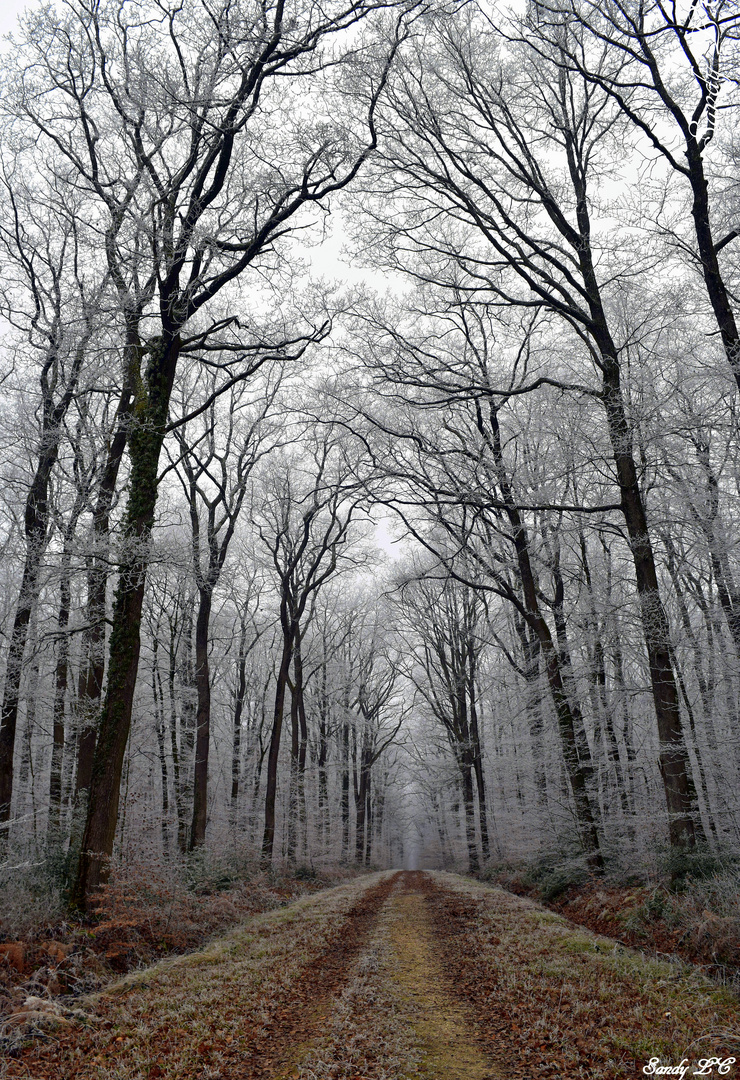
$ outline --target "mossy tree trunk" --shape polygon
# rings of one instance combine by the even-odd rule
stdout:
[[[95,889],[106,881],[116,833],[121,776],[130,727],[140,651],[140,632],[149,548],[156,504],[159,458],[165,432],[170,398],[180,345],[179,336],[155,339],[150,345],[146,374],[137,388],[129,441],[131,471],[118,585],[113,609],[107,690],[101,716],[92,771],[87,818],[76,876],[71,892],[71,902],[82,909],[86,908]]]

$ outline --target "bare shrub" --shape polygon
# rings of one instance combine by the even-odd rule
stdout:
[[[0,868],[0,940],[30,939],[36,936],[42,926],[59,920],[63,913],[63,902],[61,888],[54,874],[50,873],[47,864],[28,862],[19,866],[8,865]]]

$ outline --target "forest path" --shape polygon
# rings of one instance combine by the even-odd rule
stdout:
[[[364,953],[359,958],[356,971],[325,1019],[325,1035],[295,1069],[280,1074],[275,1080],[400,1080],[417,1076],[426,1080],[496,1080],[508,1074],[496,1066],[491,1055],[483,1051],[466,1004],[456,999],[452,977],[445,971],[429,913],[427,875],[406,872],[397,876],[378,915],[377,925]]]
[[[669,1067],[714,1056],[724,1062],[701,1075],[740,1077],[740,1003],[689,968],[653,961],[510,894],[446,873],[396,873],[373,874],[249,920],[238,932],[197,952],[134,974],[83,1005],[89,1022],[80,1026],[69,1014],[44,1025],[45,1041],[11,1045],[14,1056],[0,1064],[0,1080],[288,1080],[546,1080],[639,1078],[651,1059]]]

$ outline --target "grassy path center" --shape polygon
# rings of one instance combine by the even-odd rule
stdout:
[[[393,951],[392,974],[399,987],[400,1000],[408,1007],[422,1057],[421,1072],[425,1077],[449,1080],[498,1080],[503,1074],[478,1047],[462,1009],[454,1000],[436,950],[424,900],[421,894],[409,886],[408,879],[404,891],[392,894],[388,902],[389,910],[388,929]]]

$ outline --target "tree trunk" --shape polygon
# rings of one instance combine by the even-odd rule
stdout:
[[[299,741],[297,760],[297,830],[298,848],[301,858],[308,856],[308,830],[306,796],[306,765],[308,746],[308,729],[305,702],[303,661],[301,647],[301,634],[297,633],[294,655],[294,681],[296,697]]]
[[[233,721],[232,761],[231,807],[232,826],[236,826],[238,813],[238,804],[241,770],[241,727],[246,687],[246,618],[242,618],[240,627],[239,650],[237,665],[237,683],[235,695]]]
[[[42,557],[46,546],[48,518],[48,489],[50,473],[58,455],[58,444],[55,439],[47,453],[41,456],[26,502],[24,523],[26,552],[20,592],[12,627],[6,668],[4,693],[0,718],[0,858],[8,850],[14,773],[14,753],[24,656],[26,648],[30,618],[38,596],[38,582]]]
[[[364,860],[365,866],[370,866],[372,860],[373,846],[373,833],[375,825],[373,813],[372,790],[373,788],[371,772],[368,776],[366,796],[365,833],[366,833],[365,854]]]
[[[536,584],[530,560],[528,536],[511,488],[503,457],[500,429],[496,407],[491,400],[489,413],[494,459],[508,519],[512,529],[524,603],[525,617],[537,637],[545,667],[546,677],[553,699],[566,770],[574,802],[576,821],[589,868],[600,873],[604,865],[597,828],[589,797],[591,774],[590,762],[584,761],[579,754],[576,721],[563,682],[559,654],[553,641],[549,627],[540,610]]]
[[[692,214],[705,284],[727,358],[737,384],[740,389],[740,337],[728,292],[723,279],[711,230],[708,188],[701,149],[694,134],[686,139],[686,154],[693,197],[692,202]]]
[[[290,718],[291,732],[289,786],[288,814],[287,819],[287,860],[293,866],[296,861],[296,854],[298,823],[298,769],[299,747],[298,694],[296,686],[293,681],[289,686],[291,693]]]
[[[167,678],[169,710],[169,726],[170,748],[173,766],[173,787],[175,807],[178,850],[183,851],[183,839],[186,828],[186,822],[184,808],[183,785],[181,761],[182,757],[177,739],[178,729],[176,699],[175,692],[176,672],[177,636],[174,621],[170,620],[169,654]]]
[[[488,830],[486,793],[483,757],[478,720],[477,701],[477,682],[476,657],[474,643],[472,639],[468,644],[469,670],[469,684],[468,688],[470,723],[471,746],[473,757],[473,768],[475,775],[478,801],[481,841],[481,849],[484,863],[490,859],[490,846]]]
[[[193,609],[188,599],[184,605],[183,626],[179,648],[176,644],[177,631],[175,625],[171,633],[171,650],[169,674],[173,732],[178,728],[175,692],[175,685],[178,666],[180,670],[180,683],[182,692],[179,720],[178,784],[176,789],[178,824],[178,848],[184,855],[188,850],[192,817],[192,801],[197,712],[195,677],[193,658]]]
[[[158,663],[159,640],[158,635],[158,627],[154,627],[153,652],[151,676],[151,687],[154,706],[154,717],[158,748],[162,794],[161,834],[163,853],[166,857],[169,852],[169,836],[168,832],[169,814],[169,779],[166,752],[166,728],[164,702]]]
[[[275,811],[277,787],[277,773],[286,691],[288,685],[293,647],[294,629],[285,609],[282,614],[283,646],[275,693],[272,730],[268,755],[265,801],[265,817],[261,859],[263,866],[269,867],[272,863],[275,833]]]
[[[52,719],[53,729],[53,739],[49,786],[49,812],[47,840],[50,844],[61,844],[62,788],[62,770],[65,747],[65,717],[68,680],[69,644],[68,630],[71,605],[70,572],[70,551],[64,550],[60,579],[60,596],[57,628],[59,637],[55,676],[55,684]]]
[[[26,698],[26,721],[21,744],[21,756],[19,772],[19,783],[22,790],[27,786],[31,806],[32,834],[34,846],[38,843],[38,820],[36,801],[35,772],[33,750],[33,740],[36,729],[36,712],[38,704],[39,676],[39,667],[38,658],[34,657],[30,667]],[[36,634],[34,631],[32,645],[34,649],[36,642]]]
[[[698,740],[693,707],[685,683],[679,662],[674,650],[671,650],[673,667],[684,704],[685,711],[689,724],[689,730],[692,738],[697,765],[696,774],[699,783],[696,785],[698,818],[697,825],[701,820],[701,803],[704,803],[709,832],[705,834],[702,825],[703,839],[711,841],[716,850],[717,830],[705,772],[702,761],[701,748]]]
[[[727,531],[720,515],[720,498],[719,481],[711,465],[709,444],[697,445],[697,456],[705,474],[707,488],[706,492],[707,514],[706,518],[699,516],[706,539],[718,595],[738,659],[740,659],[740,593],[735,582],[727,550]],[[738,356],[738,370],[740,373],[740,356]]]
[[[122,392],[116,411],[115,432],[111,441],[99,486],[92,524],[93,532],[93,547],[87,576],[86,629],[83,635],[83,653],[87,658],[86,666],[80,671],[77,702],[75,709],[79,728],[77,773],[75,791],[75,802],[86,812],[92,772],[105,668],[106,600],[110,560],[110,516],[119,473],[127,442],[132,393],[128,385]]]
[[[355,861],[358,866],[362,866],[365,861],[366,845],[367,807],[371,770],[370,755],[365,747],[360,747],[358,775],[355,785]]]
[[[613,347],[602,349],[603,377],[603,402],[606,410],[623,511],[632,552],[659,736],[660,751],[659,762],[669,820],[669,834],[671,847],[693,847],[696,842],[696,831],[693,817],[695,793],[690,774],[688,756],[683,738],[677,688],[670,655],[670,635],[667,617],[660,596],[654,556],[632,451],[632,439],[622,397],[619,368]]]
[[[341,795],[340,802],[342,830],[341,834],[342,838],[341,853],[342,861],[349,861],[350,816],[349,810],[350,770],[350,728],[348,720],[343,720],[341,725],[340,742]]]
[[[387,781],[387,777],[384,773],[382,783],[374,783],[375,793],[373,820],[374,825],[373,832],[374,836],[372,854],[378,860],[383,860],[382,865],[387,865],[387,846],[384,835],[385,827],[385,796]]]
[[[591,688],[595,698],[595,714],[602,719],[601,732],[607,746],[605,755],[607,770],[611,767],[614,771],[618,796],[628,837],[633,840],[633,834],[628,793],[621,765],[612,707],[608,697],[605,652],[602,636],[602,628],[597,617],[594,593],[585,535],[581,529],[579,535],[582,565],[589,603],[586,646],[589,660]],[[594,743],[598,754],[599,741],[595,735]]]
[[[327,844],[327,837],[329,830],[329,806],[327,768],[328,751],[329,745],[327,736],[326,719],[322,716],[319,721],[318,731],[319,743],[317,757],[317,792],[318,808],[317,812],[319,841],[322,854],[326,854]]]
[[[563,683],[569,698],[574,720],[577,752],[580,759],[593,774],[593,758],[587,735],[582,712],[578,699],[577,687],[574,675],[564,607],[565,602],[563,578],[558,557],[552,560],[550,567],[555,587],[555,595],[552,608]]]
[[[525,703],[526,713],[529,718],[529,731],[532,756],[533,774],[540,825],[544,828],[548,811],[547,788],[547,776],[544,760],[543,736],[542,696],[540,665],[540,646],[538,638],[526,621],[514,612],[514,625],[521,644],[523,659],[522,675],[526,690]]]
[[[476,833],[473,788],[473,770],[469,755],[464,755],[460,760],[460,770],[462,782],[463,803],[468,864],[468,872],[474,876],[478,876],[480,872],[480,864]]]
[[[124,534],[126,539],[113,613],[109,655],[108,683],[96,746],[86,824],[76,879],[71,892],[71,902],[82,909],[86,909],[96,888],[106,881],[115,838],[120,792],[121,774],[130,727],[140,649],[140,633],[149,546],[157,497],[158,465],[179,348],[179,337],[168,341],[161,339],[152,344],[146,376],[146,390],[140,386],[129,441],[131,473]]]
[[[211,694],[208,649],[209,643],[209,629],[212,598],[210,590],[201,588],[199,592],[199,607],[196,621],[195,640],[195,678],[197,694],[196,731],[193,794],[193,808],[189,848],[190,852],[205,842],[207,819],[208,775],[210,740],[210,714]]]

